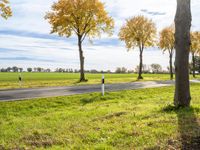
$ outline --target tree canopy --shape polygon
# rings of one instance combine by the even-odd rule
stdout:
[[[127,20],[125,25],[121,28],[119,35],[120,40],[124,41],[128,49],[131,49],[139,46],[141,50],[142,49],[146,47],[153,46],[154,46],[156,34],[156,28],[155,23],[151,20],[143,16],[137,16]]]
[[[12,16],[12,12],[10,6],[9,5],[9,1],[7,0],[0,0],[0,16],[4,18],[5,19],[6,19]]]
[[[196,54],[200,54],[200,32],[196,31],[195,32],[191,32],[190,36],[191,34],[191,39],[190,52]]]
[[[45,18],[49,20],[49,22],[52,26],[52,33],[57,33],[61,36],[64,36],[69,37],[74,33],[82,37],[82,41],[84,40],[86,36],[92,37],[99,36],[102,32],[106,32],[110,34],[112,33],[112,29],[114,28],[114,22],[112,18],[107,15],[109,14],[105,11],[104,6],[104,4],[98,0],[60,0],[52,6],[52,12],[48,12]]]
[[[175,39],[174,35],[175,33],[175,29],[173,25],[170,26],[165,28],[160,32],[160,36],[159,47],[164,51],[169,50],[167,51],[172,51],[175,47]]]

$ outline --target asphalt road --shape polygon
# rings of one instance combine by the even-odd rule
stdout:
[[[4,90],[0,90],[0,102],[4,101],[8,101],[25,100],[37,98],[45,98],[50,97],[63,96],[72,95],[89,93],[96,92],[101,92],[101,85],[89,85],[85,86],[75,86],[57,87],[37,88],[24,89]],[[162,87],[166,86],[170,86],[174,85],[174,81],[148,81],[146,82],[136,82],[128,83],[110,84],[106,84],[105,86],[105,90],[106,92],[113,91],[132,90],[134,89],[151,88]],[[189,82],[196,83],[200,83],[200,80],[192,80]]]
[[[41,88],[23,89],[5,90],[1,90],[0,93],[0,101],[10,101],[23,100],[37,98],[49,97],[64,96],[71,95],[88,93],[97,92],[101,92],[101,85],[88,85],[86,86],[76,86],[56,87]],[[150,88],[168,86],[170,86],[174,84],[174,81],[149,81],[147,82],[134,82],[130,83],[110,84],[106,84],[105,87],[105,91],[114,91],[129,90],[133,89]]]

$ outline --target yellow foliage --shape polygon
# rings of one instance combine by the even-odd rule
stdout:
[[[175,46],[175,38],[174,33],[175,35],[175,30],[174,26],[171,26],[164,28],[160,33],[159,47],[164,51],[168,50],[171,54],[173,50],[174,50]]]
[[[154,22],[153,24],[153,21],[143,16],[137,16],[127,20],[125,25],[121,28],[119,35],[120,40],[125,42],[126,46],[129,49],[127,50],[137,47],[139,47],[141,52],[146,47],[154,46],[156,34],[156,27]]]
[[[64,36],[69,37],[74,33],[81,37],[83,41],[86,36],[92,37],[99,36],[103,32],[109,33],[111,35],[113,31],[114,26],[114,22],[112,18],[107,15],[109,14],[105,11],[104,7],[105,9],[104,3],[100,2],[100,0],[59,0],[58,2],[54,3],[52,7],[52,11],[47,13],[45,17],[49,22],[52,26],[52,33],[57,33],[61,36]]]
[[[7,0],[0,0],[0,16],[6,19],[11,16],[12,16],[12,12],[10,6],[9,5],[9,1]]]
[[[200,32],[196,31],[197,32],[191,32],[190,36],[191,34],[191,41],[190,52],[194,54],[200,54]]]

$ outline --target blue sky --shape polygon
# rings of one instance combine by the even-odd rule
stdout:
[[[30,67],[36,67],[41,66],[41,67],[54,69],[58,67],[67,68],[79,68],[79,57],[76,37],[66,38],[59,37],[55,34],[50,36],[50,26],[44,18],[46,12],[49,11],[51,6],[56,0],[36,0],[32,1],[28,0],[10,0],[13,11],[13,17],[6,21],[1,18],[0,21],[0,68],[17,65],[17,66],[25,68]],[[117,35],[121,26],[125,23],[125,20],[133,16],[141,14],[153,19],[156,24],[159,31],[164,27],[173,23],[176,7],[176,0],[101,0],[106,3],[106,9],[115,21],[115,33],[111,38],[104,35],[99,39],[94,39],[92,44],[86,40],[83,45],[84,53],[86,58],[85,67],[86,69],[111,70],[115,70],[116,67],[125,67],[129,69],[134,69],[139,63],[139,54],[137,49],[127,52],[127,51],[123,43],[119,41]],[[155,63],[160,63],[165,69],[168,65],[168,55],[162,53],[162,51],[156,48],[145,49],[144,56],[144,63],[148,65]],[[192,13],[193,15],[192,30],[200,30],[200,24],[199,20],[200,14],[200,0],[192,0]]]

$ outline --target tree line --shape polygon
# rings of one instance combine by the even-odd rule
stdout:
[[[47,69],[40,67],[36,67],[32,68],[30,67],[26,69],[21,68],[16,66],[12,66],[14,67],[0,68],[0,72],[52,72],[69,73],[80,73],[80,70],[76,69],[68,68],[67,69],[63,68],[57,68],[54,70],[47,68]],[[123,67],[117,67],[115,71],[108,70],[106,71],[99,70],[93,69],[89,70],[85,70],[85,73],[137,73],[138,71],[138,66],[134,69],[136,70],[128,70],[127,68]],[[157,64],[153,64],[149,66],[145,65],[143,65],[144,71],[146,73],[167,73],[163,71],[161,65]]]
[[[149,65],[143,64],[142,68],[143,72],[143,73],[148,74],[154,73],[161,74],[169,73],[169,71],[165,70],[163,70],[161,65],[159,64],[153,64]],[[131,70],[126,69],[128,68],[122,67],[117,67],[115,71],[115,73],[138,73],[140,69],[140,66],[136,66],[135,69]]]
[[[0,68],[0,72],[48,72],[46,73],[51,72],[68,73],[80,73],[80,70],[76,69],[68,68],[67,69],[63,68],[57,68],[54,70],[47,68],[47,69],[40,67],[34,67],[32,68],[30,67],[26,69],[15,66],[11,67],[3,68]],[[168,65],[167,70],[163,70],[162,66],[159,64],[153,64],[149,65],[143,64],[142,69],[144,74],[152,74],[150,73],[157,74],[167,74],[171,72],[171,70],[169,66]],[[136,66],[135,69],[131,70],[130,70],[125,67],[118,67],[114,70],[116,71],[107,70],[107,71],[93,69],[89,70],[85,70],[85,73],[119,73],[123,74],[128,73],[138,73],[139,71],[139,66]],[[195,56],[194,59],[195,64],[195,68],[193,68],[193,61],[191,62],[189,66],[190,74],[194,74],[193,73],[194,70],[195,74],[200,74],[200,58],[199,56]],[[175,73],[175,69],[176,68],[172,67],[172,72]]]
[[[80,71],[76,69],[68,68],[67,69],[63,68],[57,68],[54,70],[53,70],[49,68],[45,68],[47,69],[40,67],[36,67],[32,68],[30,67],[25,70],[25,69],[15,66],[11,67],[3,68],[0,68],[0,72],[61,72],[65,73],[63,72],[68,73],[79,73]],[[88,72],[90,72],[89,70]]]
[[[51,72],[51,69],[46,69],[39,67],[32,68],[28,68],[25,70],[22,68],[15,66],[11,67],[3,68],[0,68],[0,72]]]

